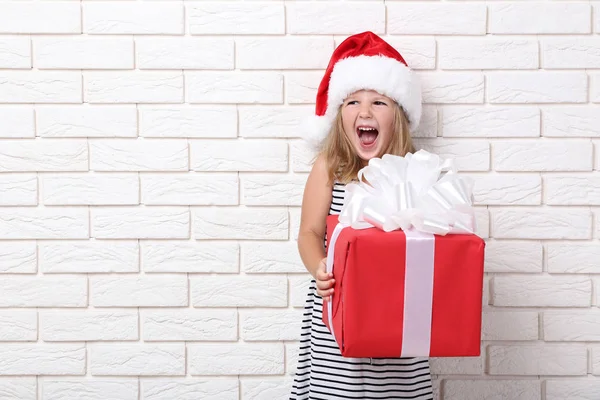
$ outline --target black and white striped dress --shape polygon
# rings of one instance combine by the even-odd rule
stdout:
[[[433,399],[433,393],[428,358],[343,358],[331,334],[322,321],[322,298],[316,294],[316,283],[312,279],[304,311],[298,364],[290,400],[370,399],[415,399],[424,400]],[[339,214],[343,204],[345,192],[343,184],[336,183],[333,188],[333,196],[329,214]]]

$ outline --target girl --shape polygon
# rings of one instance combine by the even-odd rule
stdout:
[[[336,48],[319,88],[317,96],[315,122],[309,138],[319,145],[319,152],[307,181],[303,199],[300,231],[298,241],[299,251],[304,264],[313,277],[305,308],[298,365],[290,400],[359,399],[433,399],[432,387],[428,360],[415,358],[363,359],[343,358],[334,339],[322,321],[323,298],[328,299],[333,293],[333,275],[326,273],[326,259],[324,245],[327,214],[339,214],[344,201],[344,184],[356,179],[358,171],[367,164],[369,159],[387,154],[403,155],[414,151],[409,131],[418,125],[421,113],[421,96],[418,82],[400,54],[381,38],[369,31],[348,38]]]

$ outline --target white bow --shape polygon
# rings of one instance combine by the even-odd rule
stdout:
[[[371,159],[366,167],[358,172],[358,182],[348,184],[346,188],[346,200],[339,217],[340,223],[356,229],[376,227],[387,232],[399,229],[408,230],[413,228],[422,232],[443,235],[450,233],[473,233],[476,227],[472,203],[472,180],[458,175],[452,159],[442,162],[441,158],[422,149],[413,154],[408,152],[405,157],[390,155]]]

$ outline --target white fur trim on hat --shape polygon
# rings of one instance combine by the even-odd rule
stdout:
[[[314,117],[319,120],[319,128],[306,133],[307,139],[314,144],[322,142],[328,133],[340,106],[348,96],[359,90],[374,90],[393,99],[403,108],[408,119],[411,131],[415,130],[420,122],[422,109],[421,98],[421,88],[417,77],[406,65],[392,58],[381,56],[367,56],[361,55],[340,60],[336,63],[332,72],[327,95],[327,109],[324,117]]]

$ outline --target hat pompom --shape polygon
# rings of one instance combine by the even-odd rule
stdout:
[[[327,136],[331,129],[334,118],[329,115],[320,116],[314,115],[305,119],[302,125],[302,136],[312,150],[318,150]]]

